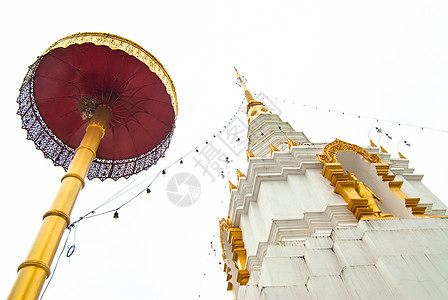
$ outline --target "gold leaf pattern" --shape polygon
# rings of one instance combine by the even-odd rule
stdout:
[[[338,139],[334,139],[336,140],[326,145],[323,150],[323,154],[318,156],[320,163],[337,163],[336,155],[338,151],[351,151],[356,153],[362,156],[367,162],[372,163],[381,163],[382,161],[380,157],[376,154],[369,154],[366,150],[361,147],[354,144],[351,144]]]

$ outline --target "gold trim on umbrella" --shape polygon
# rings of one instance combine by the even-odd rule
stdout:
[[[58,48],[65,48],[77,44],[92,43],[96,45],[103,45],[115,50],[121,50],[130,55],[136,58],[148,66],[151,71],[156,74],[166,87],[166,91],[170,95],[172,104],[175,111],[175,118],[177,118],[178,109],[177,96],[174,85],[167,71],[159,60],[138,44],[127,39],[110,33],[90,32],[86,32],[82,33],[77,33],[63,38],[52,44],[43,54],[43,56],[52,50]]]

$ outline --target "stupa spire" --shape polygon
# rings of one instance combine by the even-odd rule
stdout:
[[[248,104],[255,101],[253,97],[250,92],[245,85],[246,79],[242,76],[241,76],[235,66],[235,70],[237,74],[237,82],[241,87],[242,85],[245,95],[246,99],[248,103]]]
[[[237,84],[243,87],[243,88],[247,102],[247,109],[248,123],[249,123],[261,114],[271,114],[261,101],[255,100],[245,85],[246,79],[242,76],[241,76],[236,68],[235,69],[235,70],[237,74]]]

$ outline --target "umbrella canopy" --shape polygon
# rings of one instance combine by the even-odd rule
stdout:
[[[103,179],[110,178],[116,180],[121,177],[128,177],[148,168],[157,162],[169,146],[177,114],[177,102],[174,86],[167,72],[157,59],[137,44],[118,36],[101,33],[80,33],[62,39],[55,43],[30,67],[20,90],[18,114],[22,117],[22,128],[27,129],[27,138],[34,141],[37,148],[43,151],[45,157],[51,159],[55,165],[60,166],[67,170],[75,151],[83,137],[87,124],[97,105],[106,104],[111,107],[113,115],[111,121],[87,175],[88,179],[97,178]]]

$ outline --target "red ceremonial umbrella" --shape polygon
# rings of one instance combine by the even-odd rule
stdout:
[[[103,179],[110,178],[116,180],[121,177],[127,178],[155,164],[168,147],[173,132],[177,109],[176,95],[174,86],[168,74],[159,61],[147,51],[129,40],[113,35],[98,33],[83,33],[67,37],[53,44],[29,69],[20,91],[18,114],[22,116],[23,126],[28,132],[27,138],[34,141],[35,145],[39,149],[58,166],[62,166],[66,170],[84,134],[89,118],[97,105],[101,103],[109,105],[112,110],[112,119],[87,175],[88,179],[97,178]]]
[[[8,299],[37,299],[46,277],[50,276],[50,267],[64,230],[70,223],[70,215],[78,194],[84,185],[84,178],[114,179],[125,178],[147,169],[162,157],[171,139],[177,114],[177,102],[174,86],[167,72],[159,61],[142,47],[122,37],[101,33],[78,33],[56,41],[30,68],[20,89],[18,114],[22,117],[22,127],[27,130],[27,136],[55,165],[63,167],[67,172],[62,178],[60,188],[50,209],[44,214],[42,226],[26,259],[19,267],[17,278]]]

